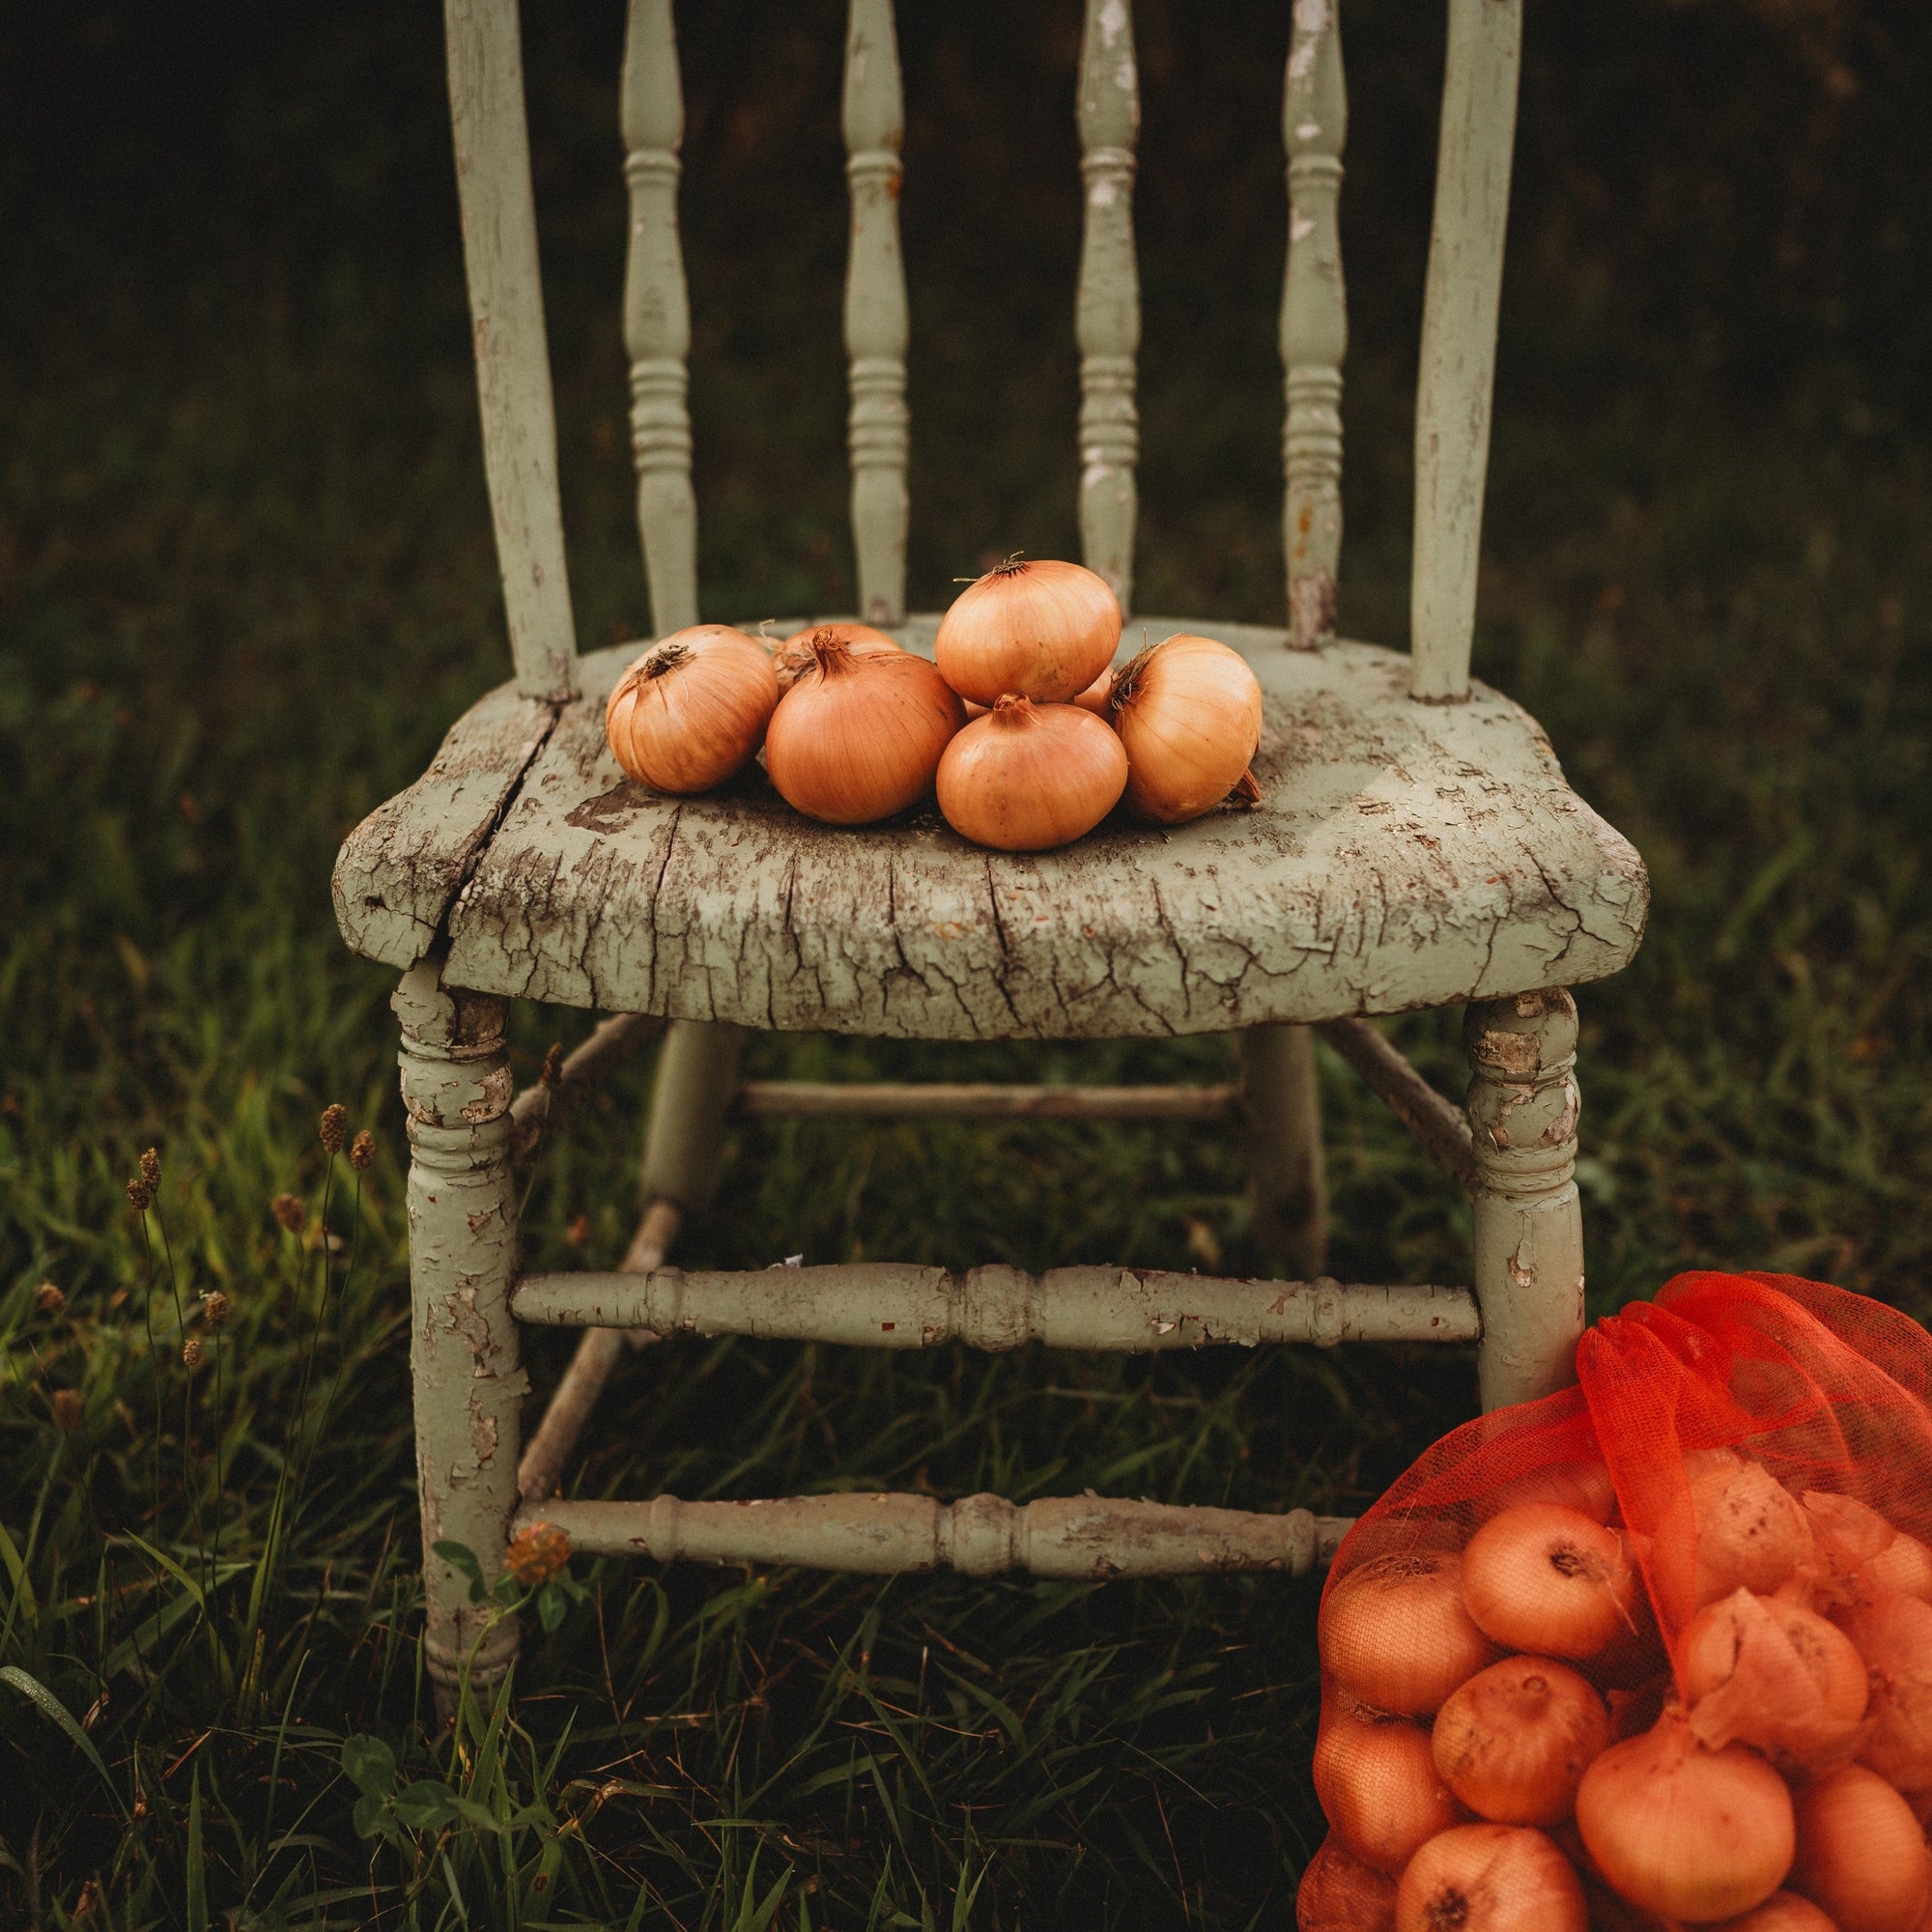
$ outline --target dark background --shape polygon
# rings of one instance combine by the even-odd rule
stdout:
[[[446,1903],[436,1837],[373,1852],[352,1830],[342,1736],[383,1735],[412,1776],[457,1777],[413,1683],[414,1567],[401,1173],[387,975],[342,952],[326,880],[346,829],[418,773],[451,718],[508,670],[479,456],[436,8],[14,5],[0,13],[0,1513],[34,1584],[6,1598],[5,1658],[82,1717],[110,1781],[12,1691],[0,1691],[0,1913],[64,1925],[92,1879],[118,1923],[194,1923],[196,1845],[212,1921],[389,1924]],[[1574,781],[1644,852],[1656,888],[1651,933],[1631,971],[1583,994],[1583,1191],[1596,1311],[1695,1264],[1783,1267],[1932,1308],[1928,689],[1932,21],[1905,0],[1530,0],[1475,664],[1544,721]],[[1313,1584],[1257,1577],[1107,1589],[581,1570],[596,1600],[526,1650],[515,1804],[545,1798],[514,1856],[555,1856],[557,1922],[623,1922],[633,1900],[711,1924],[789,1873],[780,1923],[943,1921],[983,1869],[973,1923],[1280,1924],[1312,1837]],[[1473,1400],[1467,1359],[1417,1351],[1122,1366],[1045,1357],[894,1363],[748,1344],[645,1358],[612,1390],[581,1493],[756,1494],[840,1484],[1357,1509]],[[989,554],[1074,549],[1075,4],[907,0],[905,245],[912,298],[913,602],[933,608]],[[849,605],[839,306],[844,229],[838,7],[684,1],[687,247],[704,611],[734,619]],[[1141,2],[1142,608],[1269,620],[1279,612],[1282,1]],[[693,1229],[684,1256],[1253,1266],[1236,1152],[1213,1138],[1026,1124],[739,1129],[725,1208]],[[524,26],[574,597],[586,646],[642,627],[618,307],[624,225],[615,93],[622,8],[528,3]],[[1341,230],[1351,293],[1342,628],[1406,641],[1412,388],[1433,162],[1442,9],[1343,0],[1351,114]],[[1339,1273],[1356,1279],[1463,1280],[1467,1213],[1340,1067],[1323,1063]],[[1220,1041],[975,1050],[800,1038],[757,1042],[754,1071],[816,1076],[1222,1078]],[[647,1063],[547,1155],[525,1219],[532,1265],[615,1264],[634,1214],[628,1180]],[[316,1108],[340,1097],[383,1141],[363,1191],[327,1224],[355,1253],[325,1302],[265,1204],[295,1188],[322,1237]],[[120,1189],[144,1146],[163,1151],[163,1218],[183,1292],[234,1295],[220,1384],[180,1388],[180,1327]],[[197,1558],[213,1524],[232,1561],[278,1564],[255,1690],[233,1585],[205,1616],[131,1558],[128,1533]],[[267,1522],[312,1319],[329,1402],[293,1532]],[[1461,1091],[1456,1013],[1393,1027],[1445,1091]],[[165,1595],[177,1608],[152,1675],[128,1664],[128,1631]],[[584,1015],[521,1014],[520,1076]],[[455,1832],[452,1869],[497,1871],[496,1840]],[[43,1277],[69,1296],[60,1322],[34,1312]],[[71,1388],[86,1421],[63,1435],[51,1400]],[[540,1391],[560,1361],[549,1336],[530,1349]]]

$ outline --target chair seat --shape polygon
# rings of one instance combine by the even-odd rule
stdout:
[[[930,807],[870,829],[826,829],[789,810],[755,765],[724,790],[693,799],[661,796],[624,779],[603,741],[604,699],[638,644],[584,657],[582,699],[555,708],[497,690],[456,724],[424,779],[370,815],[344,843],[333,878],[338,923],[353,951],[400,969],[446,937],[445,982],[483,993],[762,1028],[928,1038],[1158,1037],[1396,1011],[1583,982],[1619,971],[1636,952],[1647,914],[1648,879],[1635,850],[1569,788],[1544,732],[1520,707],[1479,684],[1464,703],[1412,701],[1407,657],[1360,642],[1296,652],[1279,630],[1204,620],[1134,619],[1128,641],[1188,629],[1223,640],[1248,657],[1265,693],[1259,804],[1163,831],[1117,815],[1071,848],[1031,856],[989,853],[956,837]],[[923,617],[894,634],[929,656],[937,618]]]

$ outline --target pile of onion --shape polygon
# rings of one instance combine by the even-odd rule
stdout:
[[[964,722],[960,701],[930,662],[900,650],[855,646],[824,630],[809,634],[800,648],[810,661],[800,666],[772,715],[766,736],[766,767],[775,786],[787,803],[810,817],[841,826],[868,823],[903,811],[928,794],[943,754]]]
[[[1861,1501],[1814,1491],[1796,1498],[1762,1462],[1721,1448],[1686,1454],[1690,1508],[1657,1534],[1674,1538],[1681,1584],[1699,1605],[1671,1640],[1668,1670],[1632,1548],[1656,1561],[1655,1547],[1623,1531],[1604,1469],[1581,1462],[1529,1474],[1459,1506],[1468,1538],[1458,1551],[1459,1517],[1413,1522],[1418,1545],[1346,1567],[1324,1595],[1319,1629],[1325,1696],[1315,1780],[1332,1833],[1305,1887],[1301,1932],[1540,1932],[1546,1927],[1657,1932],[1661,1922],[1728,1932],[1932,1932],[1932,1550]],[[1392,1916],[1377,1874],[1397,1880]]]
[[[667,793],[687,794],[716,786],[744,766],[756,753],[780,697],[778,677],[763,647],[746,634],[723,625],[699,625],[669,635],[651,646],[623,672],[606,704],[606,736],[613,755],[628,777]]]

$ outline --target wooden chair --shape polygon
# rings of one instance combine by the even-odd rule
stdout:
[[[1583,1314],[1572,986],[1622,969],[1642,935],[1648,890],[1638,855],[1570,789],[1537,724],[1468,674],[1520,29],[1520,0],[1452,0],[1417,405],[1411,647],[1407,655],[1333,638],[1346,319],[1336,223],[1346,107],[1334,0],[1294,0],[1284,108],[1290,231],[1280,334],[1285,379],[1286,627],[1140,617],[1137,628],[1205,632],[1245,653],[1264,687],[1264,805],[1166,832],[1112,823],[1066,851],[1009,857],[967,846],[929,811],[863,831],[830,831],[790,813],[758,776],[707,798],[661,798],[623,781],[603,743],[603,700],[637,644],[579,656],[568,590],[514,0],[445,0],[449,77],[487,469],[516,675],[457,721],[425,777],[353,833],[334,872],[338,922],[355,952],[401,970],[402,1088],[409,1117],[412,1366],[432,1672],[447,1696],[483,1631],[462,1577],[428,1551],[442,1538],[470,1545],[494,1577],[515,1528],[548,1519],[582,1551],[896,1572],[934,1569],[1084,1577],[1321,1564],[1346,1522],[1110,1500],[838,1494],[755,1502],[554,1500],[558,1474],[624,1338],[741,1333],[889,1348],[1052,1346],[1112,1351],[1359,1340],[1477,1342],[1485,1406],[1533,1397],[1564,1381]],[[1257,1211],[1300,1279],[1253,1281],[1084,1266],[1045,1273],[867,1264],[734,1274],[664,1265],[681,1217],[707,1196],[731,1106],[764,1114],[1034,1115],[1227,1122],[1245,1141]],[[845,312],[859,614],[929,653],[937,619],[905,614],[907,308],[897,232],[902,101],[891,0],[851,0],[843,100],[852,214]],[[675,210],[683,109],[669,0],[631,0],[621,113],[632,215],[625,299],[639,514],[657,636],[698,618],[686,382],[688,313]],[[1138,106],[1129,0],[1088,0],[1077,102],[1087,194],[1075,316],[1082,373],[1080,520],[1086,558],[1129,605],[1136,507],[1138,298],[1131,210]],[[1320,1029],[1471,1194],[1474,1288],[1344,1286],[1322,1277],[1321,1160],[1310,1029]],[[745,1027],[955,1040],[1233,1034],[1239,1076],[1211,1088],[838,1087],[735,1079]],[[642,1167],[647,1212],[618,1273],[522,1274],[516,1176],[550,1109],[666,1020]],[[1433,1092],[1364,1017],[1463,1002],[1472,1079],[1464,1114]],[[534,1090],[513,1095],[502,1029],[514,996],[615,1013]],[[521,1458],[520,1323],[587,1329],[544,1424]],[[518,1643],[510,1622],[475,1649],[475,1681],[500,1677]]]

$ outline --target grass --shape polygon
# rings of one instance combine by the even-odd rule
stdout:
[[[420,770],[445,724],[504,668],[429,20],[351,31],[317,48],[260,25],[207,55],[204,132],[137,20],[109,13],[102,98],[71,139],[72,180],[36,201],[0,353],[0,1918],[33,1925],[1282,1925],[1314,1834],[1312,1582],[1221,1578],[1104,1587],[668,1571],[580,1562],[550,1631],[532,1607],[515,1699],[437,1734],[420,1670],[401,1147],[386,975],[347,957],[327,912],[327,866],[347,827]],[[1583,994],[1584,1197],[1597,1310],[1700,1264],[1807,1271],[1924,1312],[1932,1236],[1928,690],[1932,483],[1906,407],[1882,408],[1885,341],[1779,368],[1735,311],[1672,311],[1668,218],[1630,316],[1604,301],[1617,275],[1562,225],[1596,207],[1572,171],[1528,165],[1494,453],[1477,668],[1537,712],[1581,790],[1644,851],[1656,888],[1651,935],[1632,971]],[[575,1492],[700,1496],[862,1485],[1356,1508],[1472,1402],[1468,1359],[1394,1350],[1124,1364],[1058,1357],[885,1359],[791,1347],[691,1343],[641,1357],[611,1391]],[[812,17],[738,47],[732,10],[686,38],[693,66],[689,191],[707,613],[735,617],[845,602],[837,329],[836,24]],[[908,24],[918,602],[994,548],[1070,549],[1072,369],[1064,277],[1073,234],[1065,21],[1037,42],[992,17],[963,43]],[[1219,222],[1150,187],[1142,205],[1149,321],[1143,607],[1261,615],[1277,606],[1270,300],[1280,243],[1272,77],[1147,8],[1147,182],[1222,168]],[[746,1123],[722,1200],[682,1252],[730,1265],[781,1257],[1249,1265],[1237,1160],[1219,1140],[1135,1128]],[[586,641],[631,635],[643,611],[623,444],[609,94],[612,21],[546,26],[532,71],[577,612]],[[1357,108],[1346,628],[1399,642],[1406,630],[1408,355],[1419,260],[1408,147]],[[1463,1211],[1339,1065],[1323,1064],[1339,1269],[1359,1279],[1463,1279]],[[613,1264],[628,1233],[646,1064],[628,1068],[544,1156],[526,1212],[531,1264]],[[973,1050],[806,1037],[756,1041],[753,1069],[801,1076],[1213,1077],[1223,1042]],[[1381,10],[1364,0],[1356,99],[1426,98]],[[1663,9],[1668,58],[1728,68],[1751,13]],[[1397,1022],[1404,1047],[1455,1090],[1456,1014]],[[318,1113],[335,1099],[379,1142],[365,1176],[317,1145]],[[521,1077],[589,1017],[524,1009],[514,1037]],[[1568,99],[1532,61],[1524,154],[1547,154]],[[1226,80],[1226,116],[1199,126],[1160,107],[1205,75]],[[972,183],[1006,212],[999,234],[939,220]],[[149,1145],[162,1175],[145,1217],[124,1191]],[[96,74],[82,26],[48,71]],[[545,1334],[529,1350],[541,1389],[568,1343]],[[790,158],[819,185],[766,191]]]

